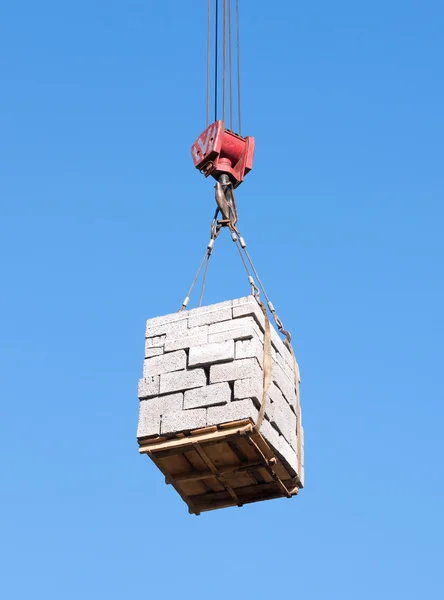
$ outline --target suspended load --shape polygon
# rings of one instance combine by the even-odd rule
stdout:
[[[144,372],[139,384],[140,411],[137,435],[140,453],[148,455],[165,475],[167,483],[173,486],[194,514],[223,507],[238,506],[256,501],[295,495],[303,485],[304,442],[299,401],[299,376],[297,364],[292,353],[269,322],[255,296],[251,296],[147,320]]]
[[[197,274],[181,307],[176,313],[147,320],[143,376],[139,383],[139,419],[137,435],[140,453],[148,456],[165,476],[166,483],[174,487],[193,514],[270,499],[295,496],[304,484],[304,433],[301,420],[299,368],[291,345],[291,336],[280,321],[259,277],[238,227],[238,213],[234,193],[253,167],[254,137],[241,135],[238,4],[236,0],[236,14],[238,105],[237,132],[233,132],[233,106],[231,22],[231,0],[223,1],[223,49],[222,94],[218,93],[219,69],[219,3],[215,0],[215,11],[209,10],[206,128],[191,147],[194,166],[206,177],[212,176],[215,180],[216,211],[211,226],[211,236]],[[246,269],[251,296],[202,307],[207,271],[216,241],[222,230],[228,230]],[[210,64],[211,49],[210,26],[213,11],[215,16],[214,122],[210,124],[211,71]],[[199,307],[188,310],[191,293],[205,264]],[[220,94],[222,98],[222,115],[218,111]],[[270,323],[269,314],[273,317],[276,328]],[[226,112],[227,96],[230,108]],[[228,66],[229,95],[227,83]]]

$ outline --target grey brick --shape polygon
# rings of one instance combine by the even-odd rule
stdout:
[[[281,354],[276,352],[276,356],[275,360],[279,365],[285,373],[290,380],[294,380],[294,367],[293,362],[291,366],[287,363],[287,362],[282,356]]]
[[[210,383],[215,383],[225,381],[233,381],[252,377],[260,379],[263,377],[261,368],[255,358],[251,358],[247,359],[243,359],[234,361],[230,363],[225,363],[211,366],[210,371]]]
[[[159,395],[160,385],[160,376],[155,376],[151,377],[144,378],[139,380],[138,385],[138,396],[141,400],[147,398]]]
[[[264,346],[262,342],[256,336],[251,339],[245,340],[239,340],[235,342],[235,356],[236,360],[246,358],[256,357],[258,361],[261,366],[263,366]]]
[[[144,362],[144,377],[164,374],[185,369],[187,359],[185,350],[179,350],[179,351],[168,353],[162,355],[147,359]]]
[[[151,338],[151,337],[167,335],[171,338],[175,338],[180,337],[181,333],[187,330],[187,326],[188,322],[187,318],[182,317],[176,320],[168,322],[162,323],[164,324],[154,326],[147,324],[146,333],[146,338]]]
[[[161,355],[164,351],[164,347],[162,346],[146,346],[145,349],[145,358],[150,358]]]
[[[199,346],[192,347],[190,350],[188,363],[189,367],[196,366],[210,365],[222,362],[233,361],[234,359],[234,341],[231,340],[219,343],[211,343]]]
[[[244,317],[227,322],[214,324],[209,327],[209,333],[208,342],[220,342],[228,340],[233,340],[250,339],[254,337],[263,340],[263,335],[259,327],[253,317]]]
[[[176,312],[148,319],[146,323],[147,330],[155,329],[162,326],[166,324],[176,323],[180,321],[184,321],[187,322],[188,318],[188,311],[183,311],[179,312]]]
[[[139,417],[137,433],[137,438],[140,438],[148,436],[159,435],[160,433],[160,414],[145,413],[144,411],[139,411]]]
[[[189,328],[205,325],[209,325],[232,319],[232,301],[227,301],[210,306],[192,310],[189,313]]]
[[[183,409],[184,397],[184,393],[174,393],[145,400],[140,403],[140,412],[145,414],[160,415],[166,414],[170,412],[176,412]]]
[[[256,401],[261,402],[263,393],[263,377],[262,373],[258,376],[234,381],[234,398],[236,401],[244,399],[249,398],[255,399]]]
[[[231,401],[231,388],[227,382],[223,382],[199,388],[196,388],[185,392],[184,403],[184,409],[196,408],[201,407],[206,407],[214,405],[226,404]]]
[[[239,420],[250,419],[254,422],[256,422],[258,415],[258,411],[251,399],[247,399],[239,401],[232,402],[223,406],[211,407],[207,409],[207,424],[210,426]]]
[[[206,385],[206,376],[203,369],[195,369],[187,371],[180,371],[172,373],[161,374],[160,379],[160,393],[163,394],[195,388],[201,387]]]
[[[146,348],[153,347],[160,347],[164,345],[166,339],[166,335],[159,335],[161,336],[156,336],[148,337],[145,342],[145,346]]]
[[[286,462],[296,474],[298,470],[298,464],[296,452],[290,446],[283,436],[280,436],[279,441],[279,450],[280,458],[284,459],[284,463]]]
[[[238,319],[234,319],[230,321],[219,322],[209,325],[209,335],[213,334],[232,330],[239,329],[246,327],[251,327],[252,331],[251,334],[256,333],[258,337],[264,337],[253,317],[248,316]]]
[[[181,332],[179,337],[173,338],[172,336],[168,335],[165,345],[165,351],[168,352],[180,349],[187,349],[194,346],[206,344],[208,340],[208,326],[204,326],[200,327],[194,327]]]
[[[272,325],[271,330],[271,339],[272,345],[275,349],[287,363],[292,368],[292,358],[291,354],[284,344],[283,340],[274,327]]]
[[[288,404],[283,397],[281,401],[272,403],[272,413],[270,420],[284,437],[294,450],[296,449],[296,417]]]
[[[265,329],[265,318],[263,313],[258,303],[253,296],[250,296],[236,300],[233,300],[233,318],[236,319],[241,317],[250,316],[254,318],[263,332]]]
[[[265,419],[262,422],[260,429],[260,432],[266,440],[272,447],[276,452],[279,452],[279,440],[280,436],[278,431]]]
[[[295,395],[295,389],[294,382],[289,378],[278,364],[275,361],[272,366],[272,378],[273,382],[277,385],[283,394],[289,404],[293,404],[294,406],[296,396]]]
[[[199,409],[171,412],[170,412],[162,416],[161,423],[161,433],[164,434],[180,432],[205,427],[207,422],[206,414],[207,410],[204,408],[197,408]]]

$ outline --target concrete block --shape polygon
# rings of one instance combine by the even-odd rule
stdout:
[[[208,340],[210,343],[215,342],[220,342],[230,340],[250,339],[256,337],[259,339],[263,339],[263,335],[259,327],[253,317],[245,317],[221,323],[210,325]]]
[[[139,417],[137,433],[137,438],[142,438],[142,437],[158,435],[160,434],[160,421],[161,419],[160,414],[147,413],[146,411],[140,410],[139,413]]]
[[[232,301],[228,301],[205,307],[203,307],[189,311],[188,320],[188,326],[189,328],[205,325],[209,325],[232,319]]]
[[[256,400],[257,402],[261,402],[263,393],[263,377],[262,372],[259,377],[255,377],[238,380],[234,381],[234,400],[236,401],[244,399],[249,398]]]
[[[168,352],[183,349],[187,349],[196,346],[206,344],[208,341],[208,326],[203,326],[199,327],[195,327],[186,330],[180,333],[180,337],[175,338],[168,336],[165,343],[165,351]]]
[[[158,396],[160,389],[160,376],[155,376],[153,377],[147,377],[139,380],[138,385],[138,397],[142,400],[151,397]]]
[[[164,394],[179,391],[184,391],[189,389],[201,387],[206,385],[207,381],[206,375],[203,369],[194,369],[187,371],[180,371],[171,373],[161,374],[160,379],[160,394]]]
[[[163,415],[172,412],[176,412],[183,409],[184,399],[184,395],[182,391],[181,393],[177,393],[160,396],[145,400],[140,403],[140,414],[153,415]]]
[[[146,338],[145,344],[145,348],[154,347],[160,347],[164,345],[166,339],[166,335],[162,335],[158,336],[154,336]]]
[[[170,412],[162,416],[161,423],[161,434],[166,434],[184,431],[205,427],[207,422],[207,409],[203,408],[199,408],[191,410],[186,410]]]
[[[188,319],[183,317],[155,326],[149,325],[149,320],[147,323],[146,334],[145,338],[151,338],[151,337],[167,335],[172,338],[180,337],[181,332],[183,332],[187,330]]]
[[[284,460],[291,468],[296,474],[298,470],[298,462],[296,453],[291,447],[288,443],[283,436],[280,436],[279,441],[279,447],[278,451],[280,455],[280,458]]]
[[[263,377],[262,371],[259,364],[255,358],[251,358],[247,359],[243,359],[234,361],[230,363],[225,363],[211,366],[210,371],[210,383],[216,383],[224,381],[232,381],[250,378],[256,378],[261,380]]]
[[[156,357],[146,359],[144,362],[144,377],[159,375],[185,369],[187,364],[187,358],[185,350],[179,350],[179,351],[167,353]]]
[[[260,432],[277,453],[279,451],[279,440],[280,436],[278,431],[272,426],[270,422],[265,419],[262,422],[260,429]]]
[[[258,415],[258,411],[251,399],[240,400],[242,401],[231,402],[224,406],[211,407],[207,409],[207,423],[209,426],[216,425],[233,421],[248,419],[252,419],[253,422],[256,422]]]
[[[162,346],[155,346],[149,347],[151,346],[145,346],[145,358],[152,358],[152,357],[161,355],[164,351],[164,347]]]
[[[290,380],[294,381],[294,370],[293,365],[290,366],[282,356],[281,354],[276,352],[276,361]]]
[[[288,403],[294,405],[296,398],[294,380],[292,380],[287,376],[278,363],[274,362],[272,366],[272,380],[282,392]]]
[[[202,407],[206,407],[214,405],[223,405],[229,403],[231,400],[231,388],[227,382],[224,382],[193,389],[185,392],[184,403],[184,409],[189,409]]]
[[[282,401],[272,403],[271,410],[270,420],[274,426],[278,429],[281,434],[287,441],[291,445],[294,450],[296,450],[296,417],[288,404],[282,396]]]
[[[183,321],[187,322],[188,318],[188,311],[183,311],[179,312],[176,312],[148,319],[146,322],[146,330],[154,330],[167,324],[177,323],[178,322]],[[148,335],[145,337],[149,337]]]
[[[209,343],[204,345],[192,347],[189,354],[188,365],[189,367],[215,364],[222,362],[234,361],[234,341],[230,340],[229,341],[218,343]]]
[[[265,331],[265,318],[263,313],[258,303],[252,295],[241,299],[233,300],[233,319],[248,316],[252,316],[256,321],[262,331]]]
[[[292,369],[293,362],[292,355],[286,347],[280,335],[272,325],[271,330],[271,339],[272,345],[275,349],[281,356]]]
[[[254,336],[253,338],[245,340],[239,340],[235,342],[235,360],[246,358],[250,358],[255,357],[258,361],[261,367],[263,367],[264,346],[260,339]]]

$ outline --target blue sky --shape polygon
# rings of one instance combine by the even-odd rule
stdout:
[[[213,186],[193,169],[189,147],[205,125],[205,51],[206,1],[79,0],[75,2],[17,0],[0,6],[0,165],[2,281],[0,355],[2,389],[0,515],[1,590],[4,598],[81,599],[144,597],[185,598],[269,598],[299,595],[306,600],[443,598],[443,481],[442,452],[444,327],[443,242],[443,5],[437,1],[311,2],[241,0],[244,133],[256,136],[255,167],[237,193],[241,230],[282,320],[292,332],[302,375],[302,402],[306,439],[306,488],[297,499],[270,502],[193,517],[150,462],[136,452],[137,381],[142,372],[144,319],[174,311],[180,305],[204,250],[214,209]],[[207,287],[207,303],[245,295],[249,289],[233,246],[226,234],[218,240]]]

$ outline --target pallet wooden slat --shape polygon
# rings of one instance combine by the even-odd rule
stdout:
[[[297,479],[275,455],[273,450],[260,433],[254,432],[252,422],[244,420],[225,424],[218,427],[208,427],[192,431],[188,435],[162,440],[158,438],[139,440],[139,452],[147,454],[165,476],[165,481],[174,488],[187,505],[190,513],[197,514],[206,511],[246,504],[254,502],[285,497],[290,498],[298,493]]]

